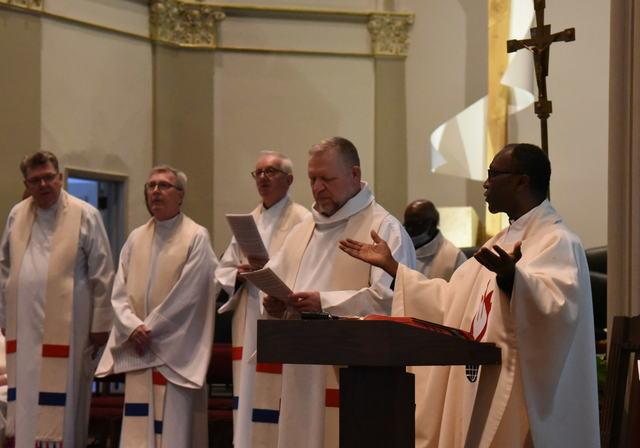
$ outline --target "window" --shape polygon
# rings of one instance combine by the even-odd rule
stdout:
[[[67,192],[91,204],[100,211],[108,235],[115,264],[117,265],[117,260],[125,238],[125,188],[127,177],[123,175],[89,171],[72,168],[66,168],[66,178]]]

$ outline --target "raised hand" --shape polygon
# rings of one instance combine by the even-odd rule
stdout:
[[[496,279],[498,286],[510,296],[513,285],[515,273],[515,266],[522,256],[521,247],[521,241],[515,244],[514,251],[510,254],[497,245],[493,246],[495,253],[486,247],[483,247],[474,254],[474,258],[485,267],[496,274]]]
[[[383,269],[388,273],[395,277],[397,270],[398,264],[394,258],[388,245],[373,229],[370,233],[374,243],[369,244],[350,239],[339,241],[339,248],[351,256]]]

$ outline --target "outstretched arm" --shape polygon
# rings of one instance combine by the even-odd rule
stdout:
[[[387,243],[377,234],[375,230],[371,230],[371,234],[374,244],[369,244],[350,239],[339,241],[340,249],[347,253],[348,255],[366,262],[384,270],[393,277],[397,274],[398,263],[393,257],[390,249]]]
[[[521,247],[521,242],[517,242],[514,248],[513,253],[509,254],[497,245],[493,246],[495,253],[486,247],[483,247],[474,254],[474,258],[485,267],[496,274],[496,281],[498,285],[510,298],[513,286],[515,274],[515,266],[522,256]]]

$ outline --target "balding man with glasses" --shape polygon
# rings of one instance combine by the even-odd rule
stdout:
[[[259,292],[254,286],[244,283],[237,274],[255,269],[259,261],[246,259],[234,237],[233,237],[216,272],[216,278],[231,298],[220,308],[220,312],[233,312],[232,330],[234,394],[237,405],[234,421],[234,447],[241,448],[256,446],[259,442],[266,446],[275,446],[277,438],[277,426],[260,418],[260,409],[271,408],[278,405],[280,380],[279,372],[256,365],[255,358],[257,331],[257,320],[260,313]],[[288,195],[288,191],[293,182],[293,167],[290,159],[281,153],[274,151],[261,151],[252,174],[261,202],[252,212],[265,246],[271,256],[278,252],[286,236],[309,212],[302,206],[293,202]],[[267,392],[273,389],[279,389],[274,395]]]
[[[110,296],[113,277],[113,266],[109,243],[99,212],[89,204],[70,195],[62,188],[63,180],[56,155],[47,151],[41,151],[24,158],[20,166],[24,180],[26,198],[15,206],[10,213],[0,245],[0,325],[6,337],[8,392],[6,435],[11,446],[22,447],[47,446],[86,446],[92,378],[97,363],[96,354],[98,349],[105,344],[112,322]]]
[[[210,357],[213,334],[214,282],[212,275],[217,265],[217,259],[211,247],[208,231],[180,212],[187,186],[186,174],[165,165],[153,168],[144,187],[147,206],[152,216],[148,222],[132,232],[122,250],[111,301],[115,312],[114,326],[97,372],[98,376],[125,372],[125,401],[120,446],[143,447],[163,446],[176,447],[207,446],[205,379]]]

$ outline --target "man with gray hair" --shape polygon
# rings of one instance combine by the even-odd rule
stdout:
[[[188,182],[186,175],[172,167],[164,165],[153,168],[144,187],[147,206],[152,216],[148,222],[131,233],[122,250],[111,300],[115,314],[114,326],[97,372],[98,377],[125,372],[125,401],[120,446],[143,447],[166,446],[195,447],[206,446],[206,390],[204,383],[209,363],[213,333],[214,282],[211,275],[217,265],[207,230],[180,212]]]
[[[265,414],[259,410],[278,406],[279,394],[269,394],[269,390],[279,389],[280,374],[255,363],[254,358],[257,336],[257,321],[260,314],[259,291],[253,286],[244,282],[238,274],[255,268],[259,261],[248,259],[242,252],[235,238],[232,239],[216,271],[217,280],[229,295],[231,299],[220,308],[220,312],[233,312],[232,330],[234,395],[237,405],[234,411],[234,448],[249,448],[253,446],[274,446],[277,439],[277,429],[269,419],[260,418]],[[309,214],[308,210],[290,199],[288,191],[293,181],[293,164],[288,157],[276,151],[261,151],[252,174],[261,201],[259,205],[251,212],[266,248],[271,256],[278,252],[286,236],[296,224]]]
[[[56,156],[49,151],[40,151],[24,158],[20,166],[28,196],[11,210],[0,245],[0,325],[6,337],[8,388],[8,418],[6,432],[9,444],[18,447],[51,446],[86,447],[91,389],[97,349],[105,344],[112,322],[112,313],[109,301],[113,276],[113,263],[108,240],[99,211],[89,204],[70,195],[63,188],[63,178]]]
[[[345,238],[370,240],[371,230],[384,233],[391,242],[392,253],[413,267],[415,263],[415,254],[411,240],[398,220],[377,203],[367,184],[361,181],[361,170],[358,152],[352,142],[342,137],[333,137],[314,145],[309,152],[308,177],[315,202],[311,216],[305,219],[288,235],[281,250],[267,265],[283,279],[293,292],[288,301],[289,305],[274,297],[266,296],[263,301],[266,312],[274,318],[299,318],[301,312],[323,312],[344,316],[364,316],[370,314],[390,314],[393,293],[390,289],[392,278],[380,269],[352,259],[338,249],[338,242]],[[338,446],[338,390],[337,371],[333,366],[287,365],[282,366],[282,393],[280,409],[273,410],[272,419],[279,424],[277,447],[300,447],[317,448]]]

